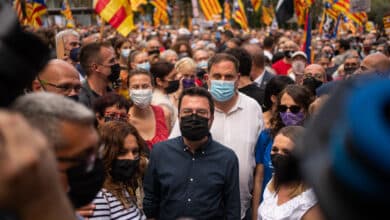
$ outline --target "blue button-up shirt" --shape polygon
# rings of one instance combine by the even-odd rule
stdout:
[[[143,203],[143,208],[145,213],[148,218],[157,218],[161,220],[174,220],[181,217],[190,217],[197,220],[212,219],[229,219],[240,220],[240,198],[239,187],[238,160],[234,152],[230,149],[212,140],[211,136],[209,136],[207,143],[200,149],[193,154],[184,143],[183,138],[179,137],[158,143],[154,146],[150,156],[149,166],[145,175],[144,182],[144,191],[145,195]]]

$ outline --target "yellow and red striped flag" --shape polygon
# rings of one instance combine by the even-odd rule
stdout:
[[[224,17],[227,22],[229,22],[231,18],[231,10],[229,2],[226,0],[225,0],[224,5]]]
[[[333,6],[332,8],[342,13],[348,18],[355,22],[359,25],[361,26],[367,21],[368,17],[366,13],[367,12],[358,12],[354,13],[350,12],[350,1],[348,0],[339,0],[334,2],[332,6]]]
[[[218,0],[199,0],[199,2],[206,20],[210,21],[213,20],[215,15],[218,15],[222,13],[222,9],[220,5]]]
[[[16,12],[18,19],[20,23],[21,24],[25,24],[26,14],[24,2],[21,0],[15,0],[13,4],[13,7]]]
[[[68,0],[63,0],[62,3],[61,8],[61,12],[64,16],[66,21],[66,27],[70,28],[74,28],[75,26],[73,17]]]
[[[251,0],[251,1],[254,11],[258,11],[260,8],[262,2],[260,1],[262,0]]]
[[[152,0],[151,3],[155,8],[154,15],[153,13],[153,18],[154,24],[156,27],[160,25],[161,21],[163,24],[167,24],[169,23],[169,19],[167,9],[168,3],[167,5],[167,0]]]
[[[43,24],[42,19],[41,21],[41,16],[47,13],[47,7],[44,0],[28,0],[25,2],[26,18],[26,24],[27,24],[35,28],[38,28],[42,26]]]
[[[118,31],[121,35],[126,37],[131,31],[135,28],[133,20],[133,15],[130,0],[96,0],[94,6],[96,13],[98,13],[101,18],[107,22]]]
[[[147,0],[130,0],[132,11],[139,11],[139,7],[142,5],[147,4]]]
[[[272,4],[268,6],[262,6],[262,19],[263,23],[267,25],[268,26],[270,26],[275,16],[274,10]]]
[[[297,17],[297,21],[298,25],[302,25],[305,24],[306,20],[306,11],[310,8],[314,1],[315,0],[294,0],[295,14],[296,12]]]
[[[241,28],[245,30],[248,30],[248,21],[245,12],[245,8],[243,3],[242,0],[236,0],[236,1],[234,4],[233,18],[239,25],[240,23]]]

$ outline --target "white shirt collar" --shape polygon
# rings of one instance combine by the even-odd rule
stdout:
[[[264,77],[265,69],[264,69],[262,74],[255,79],[254,82],[259,85],[261,85],[262,82]]]

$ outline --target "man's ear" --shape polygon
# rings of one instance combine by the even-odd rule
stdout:
[[[42,86],[40,82],[36,79],[35,78],[32,82],[32,91],[35,92],[40,91],[42,90]]]
[[[156,85],[161,87],[163,82],[160,78],[156,78]]]

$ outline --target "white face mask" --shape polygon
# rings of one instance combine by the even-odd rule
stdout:
[[[131,51],[131,49],[122,49],[121,51],[121,55],[125,58],[127,58],[129,55]]]
[[[129,91],[131,99],[136,106],[142,109],[143,109],[147,108],[150,104],[152,99],[152,89],[130,89]]]
[[[292,69],[295,74],[303,74],[304,72],[305,66],[305,62],[301,61],[294,61],[292,64]]]

